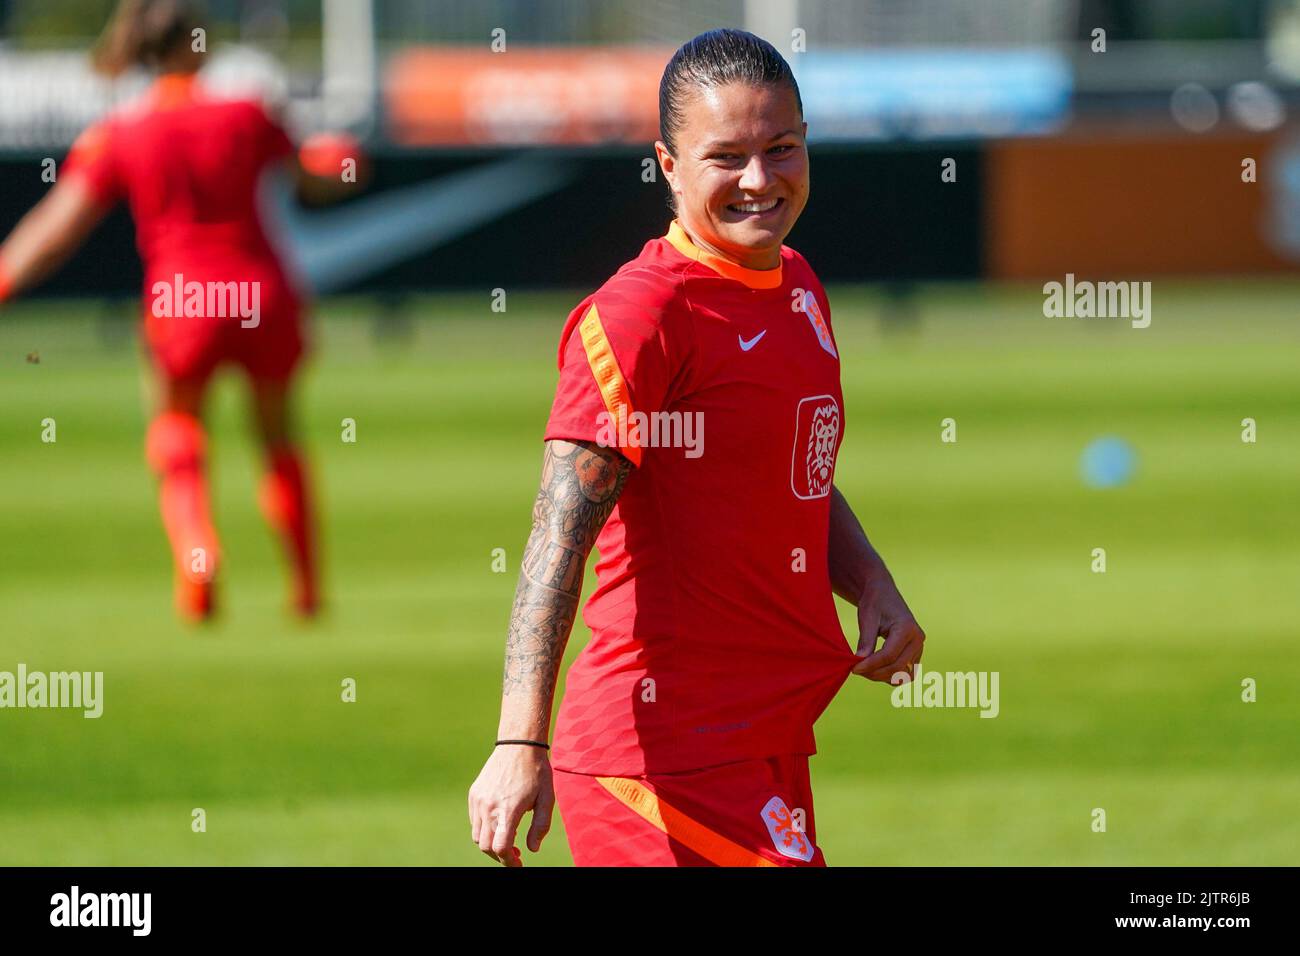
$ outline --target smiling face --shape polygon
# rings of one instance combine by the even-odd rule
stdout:
[[[679,221],[696,246],[752,269],[774,269],[780,264],[780,247],[803,210],[809,193],[809,165],[805,141],[806,131],[794,90],[786,84],[753,85],[738,82],[695,89],[682,104],[682,121],[675,135],[675,156],[661,140],[654,145],[663,172],[674,194]]]

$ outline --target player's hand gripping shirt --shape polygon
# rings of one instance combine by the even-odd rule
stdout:
[[[553,766],[574,772],[622,775],[672,772],[779,754],[816,752],[812,727],[857,661],[839,624],[826,565],[830,495],[844,424],[838,357],[825,292],[804,258],[783,246],[779,270],[748,270],[697,249],[676,222],[568,316],[559,348],[560,381],[544,437],[616,445],[636,466],[597,541],[597,586],[583,612],[593,638],[569,670],[553,743]]]

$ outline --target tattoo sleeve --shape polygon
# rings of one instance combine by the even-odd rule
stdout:
[[[526,705],[526,714],[511,706],[513,732],[544,735],[549,725],[552,700],[562,658],[577,611],[586,560],[598,534],[616,504],[631,466],[616,450],[593,444],[553,440],[546,443],[540,487],[533,509],[532,529],[525,549],[509,626],[503,682],[503,698],[522,697],[513,703]],[[503,730],[507,722],[506,709],[503,705]]]

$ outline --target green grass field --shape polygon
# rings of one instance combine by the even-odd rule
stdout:
[[[837,478],[928,632],[926,668],[1001,672],[1000,717],[981,720],[974,710],[895,710],[887,687],[853,678],[820,722],[813,771],[819,839],[831,864],[1300,864],[1300,654],[1300,400],[1300,330],[1296,283],[1156,283],[1152,327],[1135,331],[1123,320],[1044,319],[1038,290],[959,285],[924,289],[911,327],[885,328],[882,299],[868,289],[831,290],[843,360],[847,427]],[[559,325],[578,295],[511,295],[506,315],[489,312],[487,295],[418,300],[410,337],[375,339],[366,302],[326,302],[300,411],[322,487],[330,610],[319,626],[298,627],[283,612],[283,571],[252,501],[257,468],[236,377],[221,381],[212,401],[216,511],[226,553],[222,620],[196,633],[172,618],[168,556],[141,447],[145,428],[135,344],[104,347],[92,309],[34,302],[0,314],[0,670],[103,670],[104,717],[54,710],[0,710],[0,864],[311,864],[492,865],[469,843],[465,794],[494,738],[504,632],[536,484]],[[1138,473],[1123,488],[1091,490],[1079,478],[1080,451],[1100,434],[1120,434],[1138,449]],[[561,827],[529,865],[570,862]],[[957,419],[958,442],[940,443],[943,418]],[[1258,443],[1240,441],[1244,417],[1258,420]],[[505,548],[511,571],[492,573],[492,549]],[[340,702],[341,680],[356,679],[358,702]],[[1089,570],[1094,547],[1107,549],[1107,573]],[[342,418],[357,420],[356,444],[340,441]],[[1258,702],[1241,702],[1241,681],[1257,680]],[[41,443],[43,418],[57,420],[57,442]],[[191,810],[206,810],[207,832],[191,832]],[[1091,830],[1095,807],[1107,811],[1107,832]],[[588,637],[579,623],[569,658]]]

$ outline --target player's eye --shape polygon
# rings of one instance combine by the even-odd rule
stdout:
[[[794,144],[780,144],[773,147],[768,151],[771,153],[782,155],[787,153],[795,149]]]

